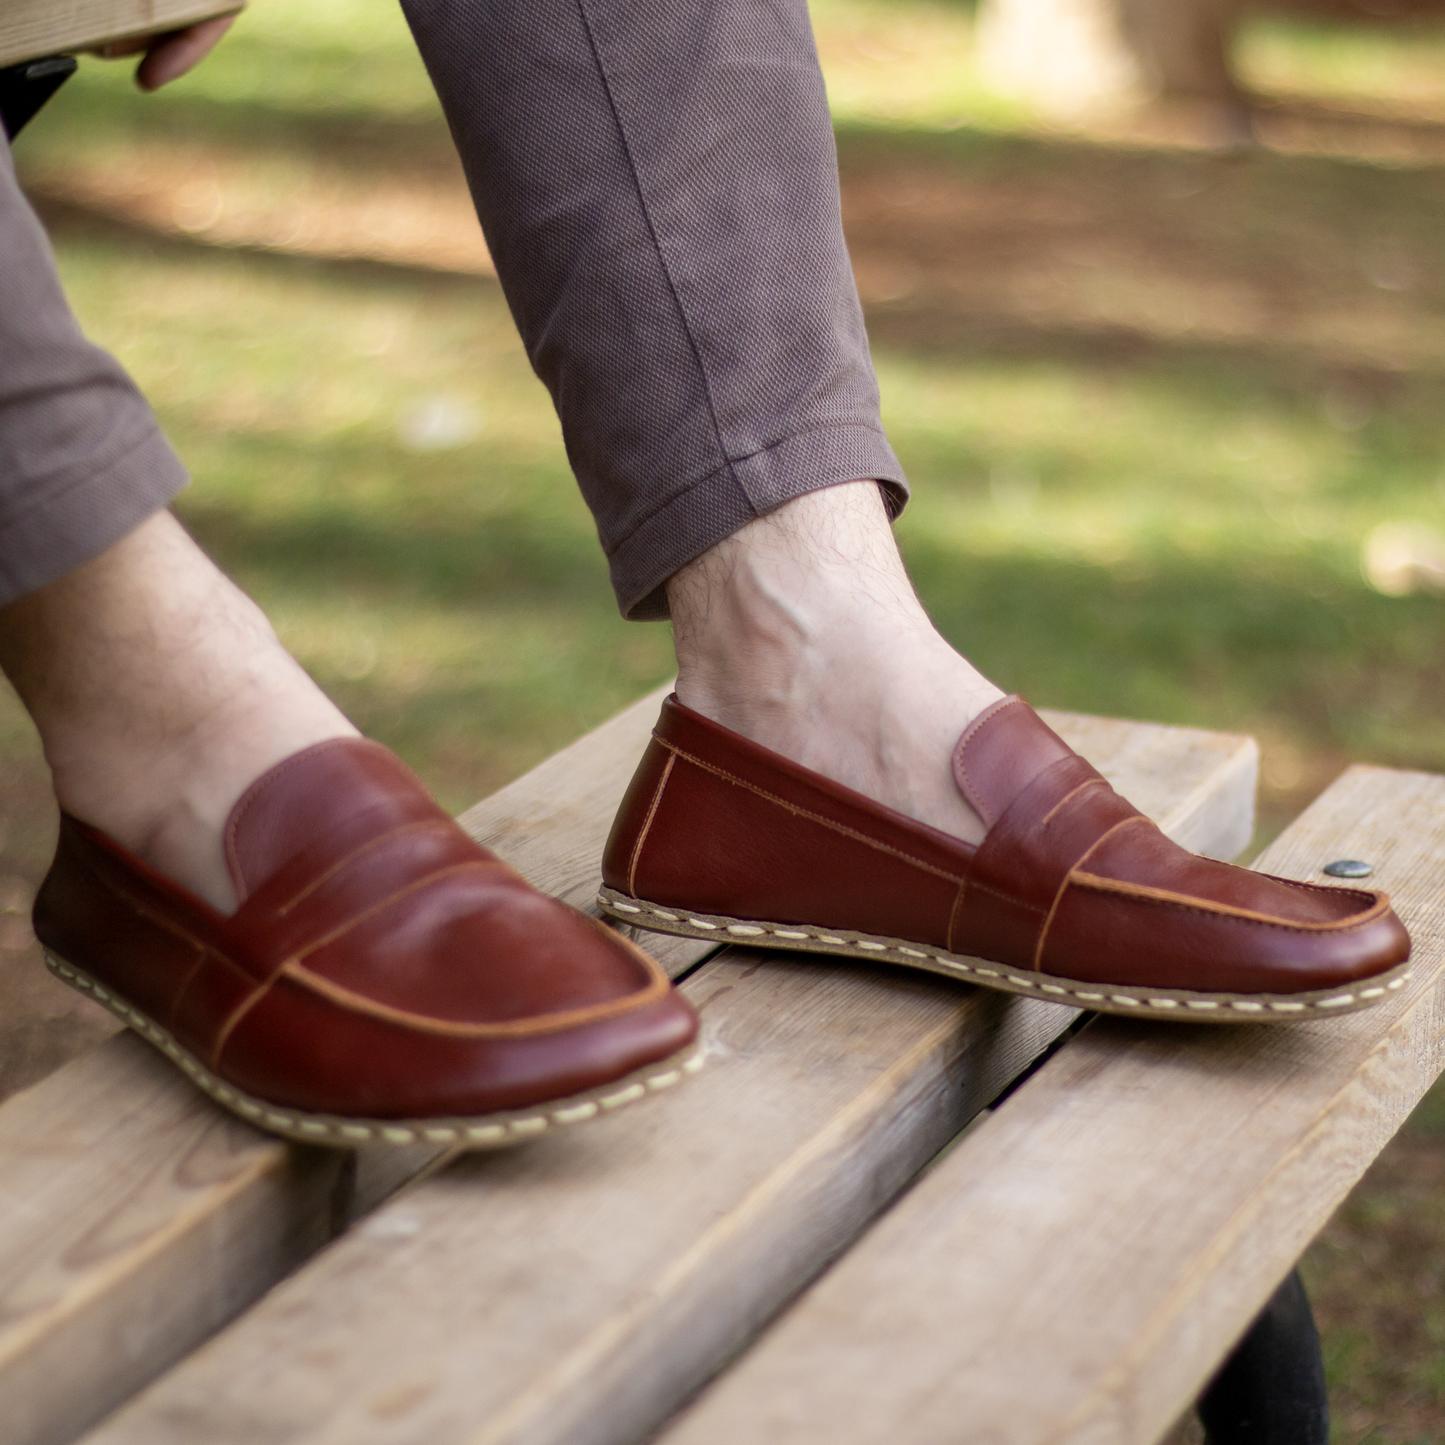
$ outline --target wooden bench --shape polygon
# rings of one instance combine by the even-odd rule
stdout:
[[[1154,1442],[1171,1424],[1441,1067],[1433,1028],[1445,780],[1357,768],[1270,849],[1269,867],[1307,877],[1334,856],[1370,857],[1417,938],[1414,982],[1381,1008],[1329,1024],[1215,1029],[1093,1020],[950,1150],[964,1129],[1081,1019],[1070,1009],[859,964],[779,955],[643,936],[703,1012],[709,1065],[688,1087],[635,1111],[505,1153],[457,1158],[419,1147],[341,1155],[280,1144],[222,1116],[135,1038],[119,1036],[0,1107],[1,1442],[124,1441],[147,1445],[583,1442],[789,1440],[923,1441],[968,1439]],[[465,815],[465,825],[543,887],[585,908],[594,898],[602,839],[659,706],[651,696]],[[1249,739],[1138,724],[1052,716],[1053,724],[1177,839],[1228,857],[1249,839],[1257,752]]]

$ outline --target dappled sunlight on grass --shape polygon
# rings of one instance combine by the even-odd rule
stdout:
[[[1358,569],[1361,541],[1381,518],[1408,517],[1445,525],[1445,456],[1437,413],[1400,404],[1345,438],[1316,403],[1262,391],[1203,367],[1095,374],[1048,364],[921,367],[881,357],[889,427],[911,472],[917,497],[898,528],[921,591],[946,633],[999,681],[1060,707],[1256,731],[1311,752],[1445,768],[1445,739],[1436,722],[1445,697],[1440,648],[1445,606],[1437,597],[1384,598],[1370,591]]]
[[[271,609],[288,644],[363,724],[398,745],[460,805],[667,675],[666,629],[627,627],[615,617],[591,521],[576,494],[548,398],[531,374],[495,285],[385,277],[222,254],[155,255],[78,241],[62,248],[67,285],[93,330],[138,376],[198,478],[180,510],[207,546]],[[921,356],[879,350],[887,424],[916,488],[899,532],[926,601],[946,632],[997,678],[1050,706],[1257,730],[1296,754],[1445,766],[1438,729],[1440,600],[1378,597],[1361,580],[1358,557],[1364,535],[1384,518],[1445,525],[1445,463],[1435,385],[1402,389],[1342,423],[1322,398],[1271,375],[1194,361],[1102,366],[1043,360]],[[437,396],[473,409],[476,437],[432,453],[408,448],[406,417]]]
[[[993,92],[980,76],[975,61],[972,7],[957,0],[923,0],[901,5],[888,0],[814,0],[810,8],[833,116],[838,123],[901,124],[954,128],[964,125],[1004,127],[1030,121],[1028,109],[1009,97]]]
[[[203,65],[177,84],[177,91],[192,100],[222,106],[322,116],[358,115],[369,119],[430,119],[438,110],[436,98],[398,5],[370,0],[310,0],[303,6],[283,0],[251,0],[238,25]],[[86,62],[86,78],[93,100],[138,113],[150,100],[137,94],[129,78],[135,62]]]

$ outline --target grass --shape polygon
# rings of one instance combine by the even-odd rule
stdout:
[[[870,319],[888,428],[916,490],[898,533],[922,594],[944,632],[1001,683],[1049,706],[1257,732],[1265,745],[1265,834],[1275,830],[1352,758],[1445,771],[1442,598],[1380,596],[1361,576],[1360,548],[1374,526],[1403,519],[1445,531],[1445,284],[1438,266],[1445,170],[1316,156],[1232,155],[1105,145],[1048,132],[981,86],[972,66],[969,6],[920,0],[817,0],[815,14],[839,132],[849,230]],[[132,370],[197,479],[178,510],[217,559],[266,606],[288,646],[365,730],[398,748],[454,810],[470,803],[669,675],[668,630],[617,618],[592,524],[574,489],[548,398],[530,373],[497,284],[396,267],[302,261],[70,223],[55,232],[63,279],[86,329]],[[232,39],[197,73],[156,98],[138,96],[124,67],[88,62],[20,142],[21,169],[82,160],[124,166],[161,141],[251,157],[267,187],[303,189],[322,163],[379,188],[408,169],[450,174],[447,131],[398,13],[374,0],[255,1]],[[1445,1378],[1435,1353],[1445,1325],[1409,1270],[1438,1282],[1445,1232],[1415,1175],[1384,1172],[1352,1202],[1311,1256],[1347,1441],[1445,1440]],[[1241,57],[1252,82],[1279,94],[1445,108],[1443,32],[1332,31],[1270,21],[1247,31]],[[43,863],[45,820],[37,747],[14,697],[0,692],[0,754],[14,783],[0,812],[0,869],[28,875]],[[1413,1435],[1389,1426],[1391,1401],[1409,1398]],[[1426,1232],[1428,1248],[1397,1239],[1399,1220]],[[1411,1137],[1445,1150],[1423,1123]]]

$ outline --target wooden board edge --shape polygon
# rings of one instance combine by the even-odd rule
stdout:
[[[42,0],[27,7],[12,3],[0,12],[0,68],[60,54],[72,55],[94,51],[110,44],[161,33],[225,15],[239,13],[246,0],[134,0],[93,0],[88,4],[61,6]],[[29,20],[14,13],[23,9],[34,12]]]

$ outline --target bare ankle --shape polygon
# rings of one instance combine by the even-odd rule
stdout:
[[[353,735],[355,730],[283,649],[259,609],[222,576],[169,516],[162,512],[92,562],[0,614],[0,660],[40,731],[61,808],[96,827],[223,910],[234,908],[235,897],[221,851],[220,832],[231,806],[251,781],[283,758],[327,737]]]
[[[855,482],[806,495],[745,527],[676,575],[668,585],[679,667],[678,698],[697,711],[804,765],[919,819],[974,842],[983,828],[952,783],[947,765],[953,744],[971,719],[1002,694],[937,635],[906,577],[876,485]]]
[[[676,574],[667,585],[680,673],[679,689],[723,703],[736,696],[752,706],[788,709],[808,690],[808,673],[831,666],[837,652],[868,643],[873,632],[903,636],[932,631],[903,569],[876,483],[854,482],[803,495],[747,525]]]

